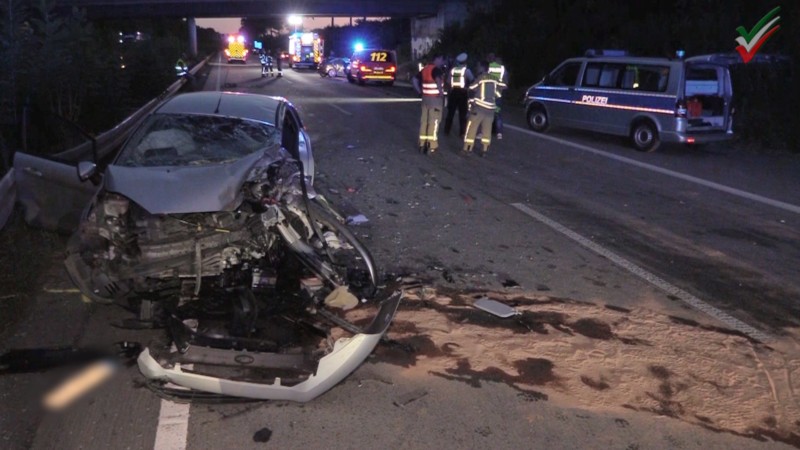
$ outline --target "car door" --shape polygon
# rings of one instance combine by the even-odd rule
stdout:
[[[302,121],[298,113],[294,107],[286,103],[282,103],[276,112],[276,123],[280,125],[282,136],[282,145],[291,155],[302,163],[305,179],[309,185],[313,185],[315,174],[315,166],[310,137],[304,128]]]
[[[104,163],[114,157],[116,149],[119,145],[119,139],[105,139],[106,144],[99,146],[96,138],[68,119],[47,112],[37,111],[35,116],[37,124],[37,135],[26,142],[26,151],[16,151],[14,158],[14,180],[17,192],[17,203],[23,207],[25,221],[30,225],[48,230],[69,233],[76,230],[81,213],[97,190],[101,179],[101,175],[94,176],[92,181],[81,181],[78,174],[78,166],[80,162],[93,163]],[[50,135],[46,139],[39,135]]]
[[[571,125],[574,103],[577,99],[576,84],[580,78],[583,63],[580,61],[567,61],[553,71],[545,80],[539,88],[545,92],[544,96],[551,124],[556,125]]]
[[[82,212],[100,186],[90,181],[81,181],[78,175],[77,161],[60,160],[56,157],[51,157],[21,152],[16,152],[14,157],[15,181],[17,188],[17,201],[23,208],[25,221],[30,225],[48,230],[69,233],[76,229]],[[87,154],[84,160],[91,160],[91,154]]]

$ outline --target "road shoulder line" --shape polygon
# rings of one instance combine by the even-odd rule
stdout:
[[[572,147],[611,159],[642,168],[648,170],[684,180],[710,188],[727,193],[798,214],[800,214],[800,206],[765,197],[710,181],[689,175],[663,168],[622,156],[596,149],[586,145],[577,143],[535,132],[517,126],[506,124],[505,127],[517,131]]]
[[[511,203],[511,206],[588,249],[604,257],[638,277],[667,293],[676,297],[693,308],[706,314],[718,320],[733,329],[742,333],[755,340],[763,342],[770,341],[771,337],[766,334],[701,300],[690,293],[666,281],[590,240],[523,204],[519,203]]]

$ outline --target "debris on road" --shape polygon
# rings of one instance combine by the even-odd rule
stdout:
[[[362,214],[357,215],[348,216],[345,222],[349,225],[356,225],[363,224],[368,222],[368,220],[366,216]]]
[[[418,389],[407,393],[400,396],[395,400],[393,402],[394,405],[398,407],[403,407],[428,395],[428,391],[424,389]]]
[[[504,318],[513,317],[522,313],[507,305],[484,296],[474,302],[473,305],[477,308],[499,317]]]

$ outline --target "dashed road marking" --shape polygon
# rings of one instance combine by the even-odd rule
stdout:
[[[187,442],[190,404],[186,403],[178,403],[162,398],[161,403],[155,442],[154,445],[154,450],[185,450]]]
[[[666,281],[577,233],[523,204],[519,203],[512,203],[511,206],[576,242],[582,246],[604,257],[638,277],[667,293],[674,296],[694,308],[718,320],[733,329],[741,332],[753,339],[763,342],[769,341],[772,337],[712,306],[686,291]]]
[[[329,107],[330,106],[338,110],[344,114],[350,116],[354,115],[350,112],[342,108],[336,104],[334,103],[329,103]]]
[[[544,139],[566,145],[604,157],[622,162],[648,170],[684,180],[710,188],[744,198],[791,212],[800,214],[800,206],[769,198],[696,177],[667,169],[601,150],[582,144],[535,132],[519,127],[511,125],[505,125],[505,127],[511,129]]]

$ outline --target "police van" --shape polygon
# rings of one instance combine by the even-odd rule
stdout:
[[[629,137],[634,148],[647,152],[656,150],[662,142],[697,144],[732,139],[732,95],[731,77],[726,65],[715,63],[712,58],[700,57],[681,59],[634,57],[623,51],[588,51],[585,57],[566,59],[540,82],[529,88],[525,98],[525,108],[528,124],[533,131],[543,132],[551,126],[561,126]]]

